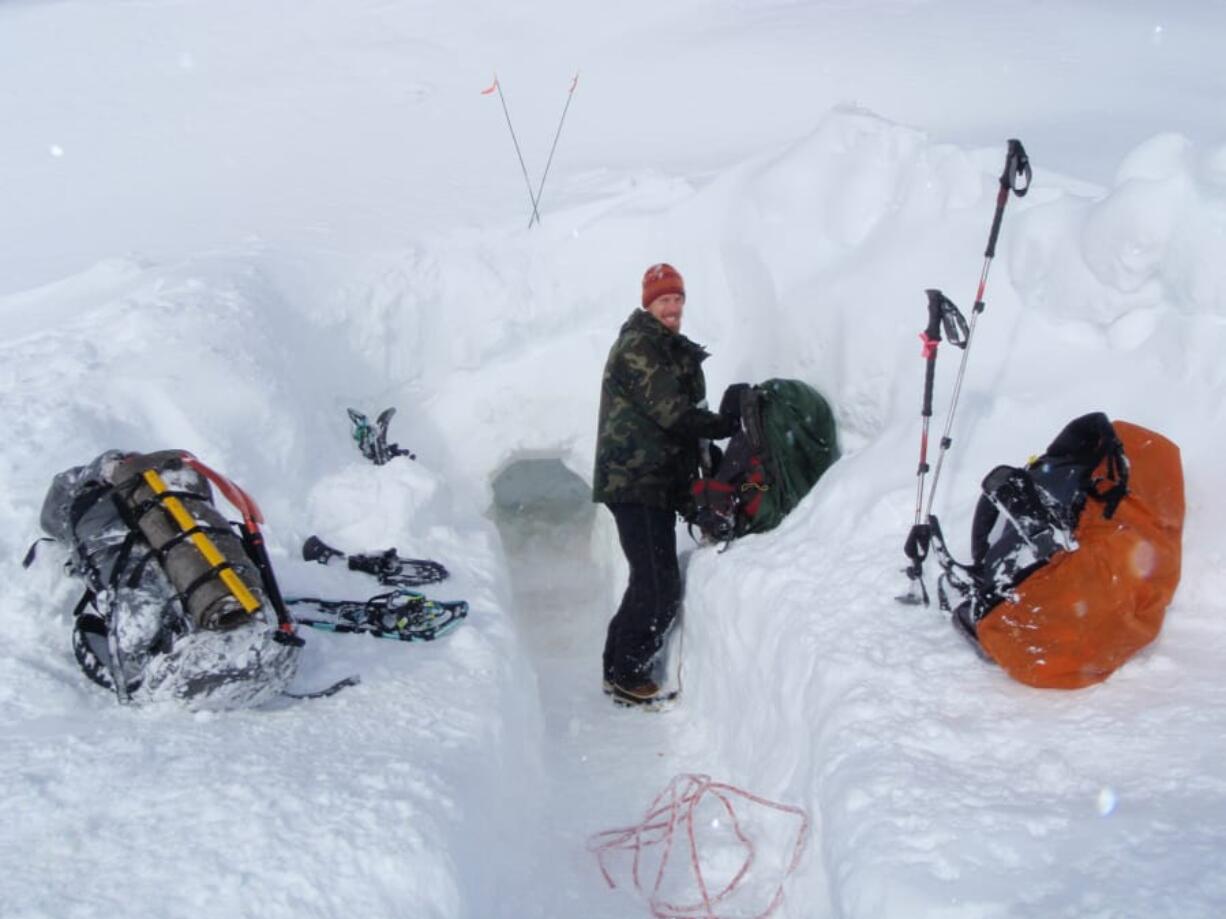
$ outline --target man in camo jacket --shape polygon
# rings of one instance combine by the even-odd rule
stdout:
[[[702,363],[708,352],[679,333],[686,296],[682,276],[670,265],[662,263],[649,267],[642,282],[642,306],[627,319],[608,355],[602,383],[593,485],[593,501],[606,504],[614,515],[621,545],[630,567],[629,583],[617,612],[609,624],[603,658],[605,692],[626,703],[651,702],[661,689],[652,676],[652,665],[681,602],[681,585],[675,538],[676,514],[688,505],[690,485],[699,472],[700,440],[726,438],[736,430],[737,420],[707,410]]]

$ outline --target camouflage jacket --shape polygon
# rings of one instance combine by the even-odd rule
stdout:
[[[687,506],[690,482],[698,475],[700,438],[728,437],[734,425],[705,408],[705,381],[700,363],[708,356],[706,350],[682,335],[672,333],[646,310],[638,309],[627,319],[608,355],[602,382],[592,499],[601,503],[628,502],[681,511]]]

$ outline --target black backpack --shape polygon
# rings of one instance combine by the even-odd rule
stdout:
[[[955,623],[973,638],[976,625],[1033,572],[1049,562],[1057,552],[1076,549],[1075,534],[1087,500],[1102,502],[1104,518],[1109,520],[1128,491],[1128,461],[1116,432],[1105,413],[1092,413],[1072,420],[1039,456],[1023,467],[997,466],[984,477],[971,528],[971,565],[958,564],[948,553],[937,522],[934,536],[938,558],[943,570],[939,590],[942,607],[955,615]],[[1102,481],[1094,479],[1095,470],[1106,464]]]

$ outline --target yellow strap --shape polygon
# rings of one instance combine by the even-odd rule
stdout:
[[[226,567],[218,571],[218,577],[248,613],[254,613],[262,604],[245,585],[232,568]],[[200,526],[180,500],[172,495],[161,497],[161,503],[181,529],[186,532]],[[195,546],[209,564],[214,567],[226,564],[226,560],[204,532],[196,532],[188,536],[189,541]],[[142,474],[146,483],[156,495],[163,496],[168,490],[168,486],[155,470],[149,469]]]

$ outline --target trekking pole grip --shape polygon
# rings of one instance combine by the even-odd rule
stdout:
[[[985,254],[985,259],[992,259],[995,255],[995,250],[1005,206],[1010,190],[1019,197],[1024,197],[1029,190],[1032,174],[1030,163],[1024,147],[1018,139],[1009,139],[1005,164],[999,179],[999,188],[996,207]]]
[[[1001,178],[1002,184],[1007,184],[1017,197],[1024,197],[1029,189],[1032,177],[1032,173],[1028,156],[1020,140],[1010,139],[1008,143],[1008,149],[1005,170]],[[1024,177],[1024,182],[1019,182]]]
[[[927,352],[928,342],[940,343],[941,339],[941,321],[943,310],[943,304],[947,299],[940,289],[927,289],[925,292],[928,299],[928,323],[924,335],[926,342],[925,358],[928,356]]]
[[[927,289],[926,293],[928,298],[928,325],[920,337],[923,346],[921,355],[926,363],[925,379],[922,415],[926,418],[931,417],[936,358],[938,347],[942,339],[941,328],[949,308],[957,309],[939,289]]]

